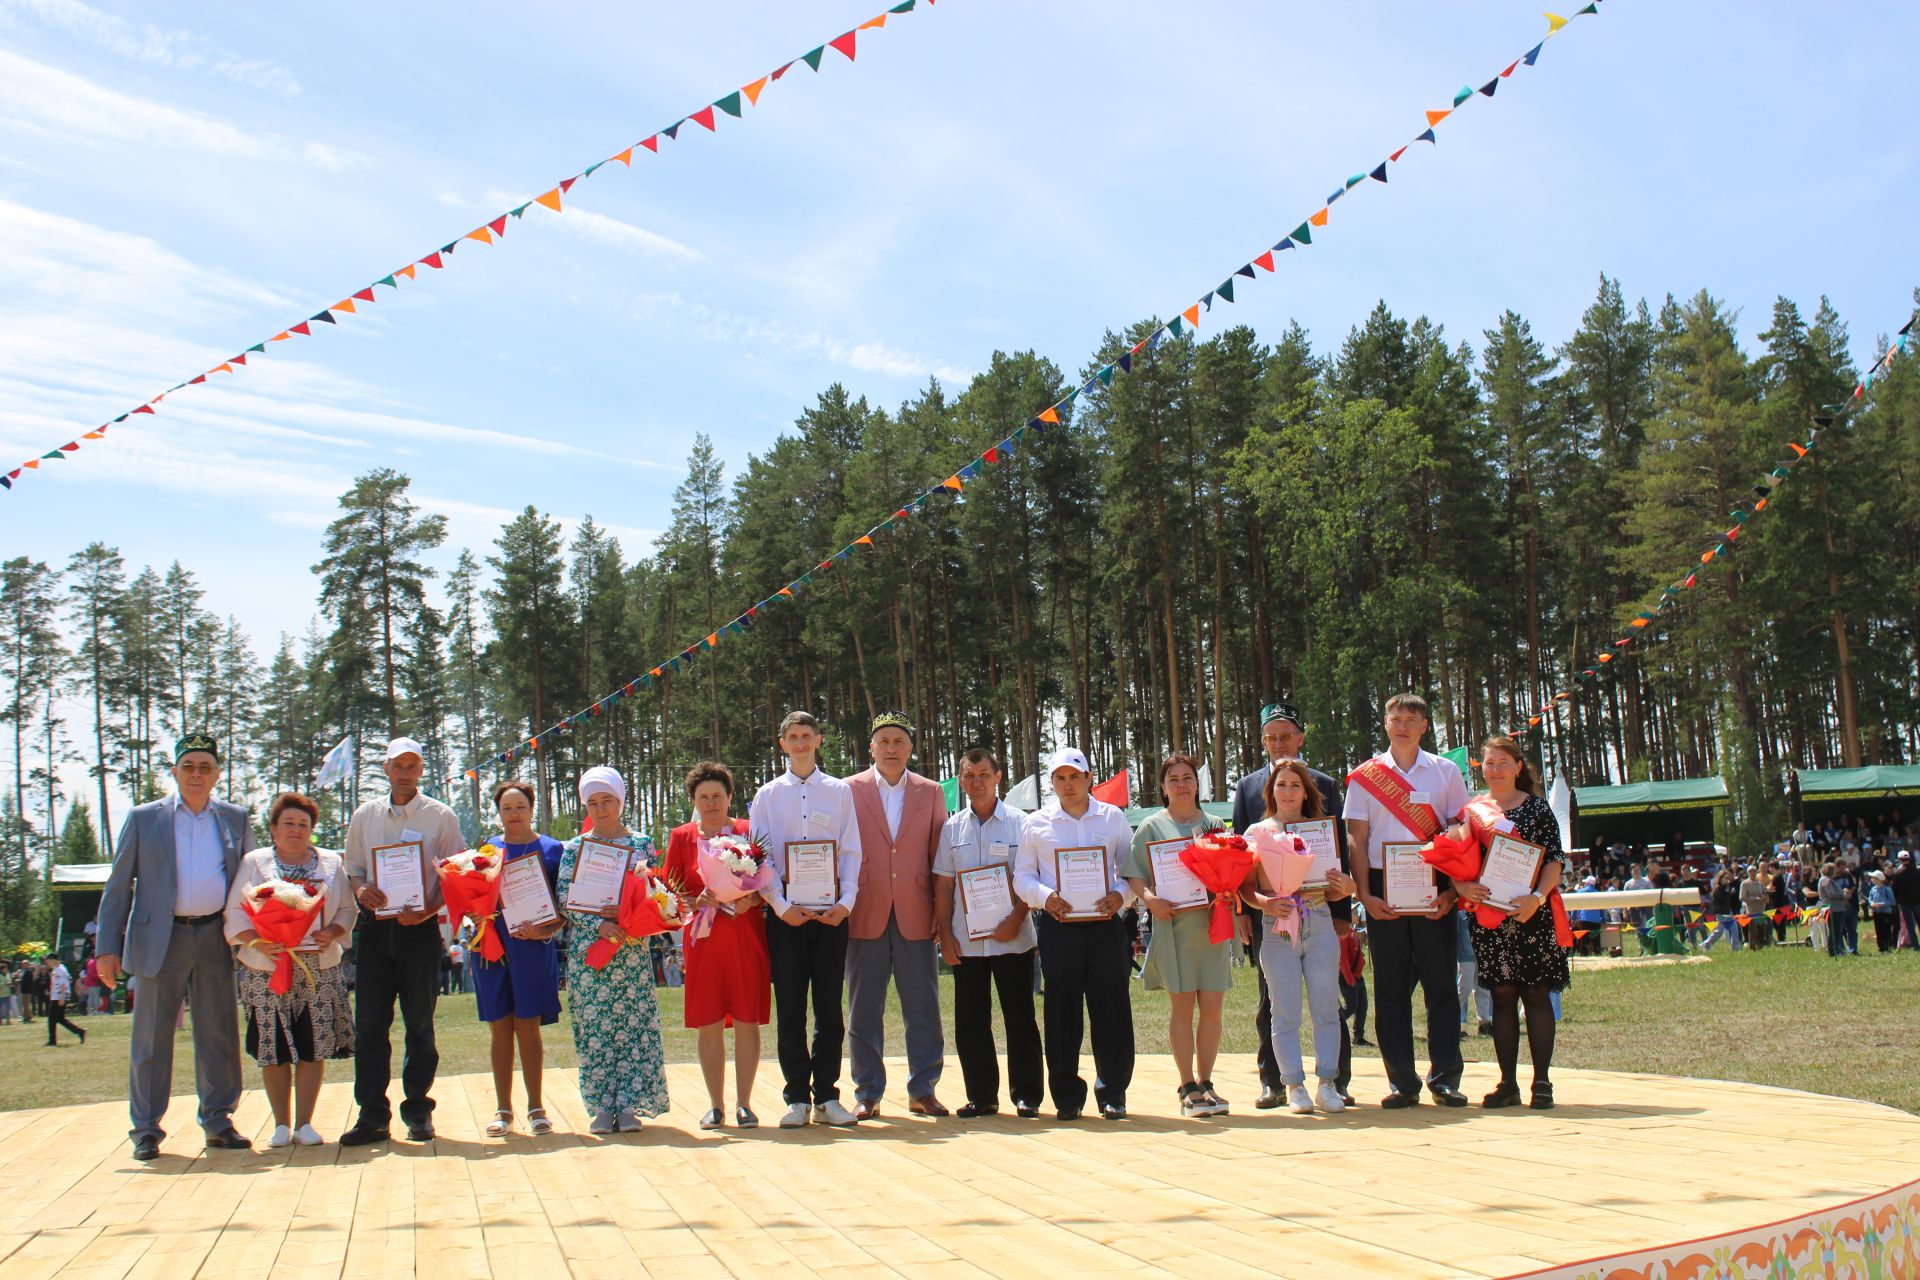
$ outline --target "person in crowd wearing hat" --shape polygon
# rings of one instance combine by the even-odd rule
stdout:
[[[124,973],[140,979],[130,1051],[130,1111],[135,1159],[156,1159],[172,1084],[174,1036],[183,1005],[190,999],[199,1121],[211,1149],[247,1149],[251,1144],[231,1123],[243,1086],[233,959],[224,931],[226,905],[242,856],[255,846],[245,808],[212,796],[220,771],[218,741],[204,733],[188,733],[173,745],[175,792],[163,799],[134,807],[123,828],[98,915],[96,971],[110,986]]]
[[[1895,855],[1893,874],[1889,877],[1901,930],[1906,940],[1904,944],[1908,949],[1920,950],[1920,868],[1910,851],[1901,848]]]
[[[1275,761],[1301,758],[1305,737],[1305,720],[1299,709],[1284,700],[1262,707],[1260,733],[1269,763],[1241,778],[1235,787],[1232,812],[1232,831],[1243,835],[1266,816],[1265,787]],[[1258,1043],[1257,1059],[1261,1092],[1254,1105],[1262,1110],[1278,1107],[1282,1101],[1282,1077],[1272,1048],[1270,994],[1258,954],[1261,939],[1257,929],[1250,929],[1245,953],[1257,977],[1260,998],[1255,1021]],[[1334,819],[1343,870],[1349,868],[1341,789],[1333,777],[1312,768],[1307,769],[1321,797],[1321,815]],[[1351,1073],[1351,1030],[1345,1018],[1341,1019],[1341,1043],[1338,1087],[1347,1105],[1354,1105],[1347,1091]],[[1336,936],[1345,937],[1352,929],[1352,899],[1342,898],[1327,903]]]
[[[903,1017],[909,1072],[907,1089],[910,1112],[936,1118],[950,1114],[934,1093],[943,1069],[945,1046],[938,995],[932,866],[947,812],[941,784],[909,770],[916,739],[915,727],[903,712],[884,711],[870,725],[871,767],[849,779],[862,851],[858,892],[848,923],[847,982],[851,1065],[857,1119],[877,1117],[886,1082],[884,1018],[888,978],[892,979]]]
[[[1895,949],[1898,935],[1895,899],[1885,871],[1877,867],[1867,872],[1868,888],[1868,906],[1873,922],[1877,949],[1881,954]]]
[[[289,792],[274,797],[269,812],[270,847],[249,852],[242,860],[227,902],[225,928],[228,941],[238,945],[240,1002],[247,1014],[246,1046],[260,1067],[275,1124],[269,1146],[318,1145],[324,1140],[311,1124],[328,1060],[353,1057],[353,1018],[343,968],[343,939],[350,935],[358,910],[339,853],[314,846],[311,837],[319,806],[306,795]],[[273,879],[304,885],[323,903],[310,929],[287,993],[273,992],[270,981],[283,945],[260,938],[246,907],[247,893]]]
[[[391,1030],[396,1002],[404,1025],[401,1118],[412,1141],[426,1142],[434,1138],[432,1086],[438,1062],[433,1021],[444,945],[439,919],[444,904],[436,863],[460,852],[465,845],[454,810],[418,790],[424,767],[424,749],[414,738],[396,737],[387,744],[383,763],[390,794],[361,803],[350,819],[343,862],[362,911],[355,930],[355,1098],[359,1112],[355,1124],[339,1138],[344,1147],[384,1141],[390,1136]],[[425,906],[391,911],[385,894],[373,881],[373,852],[385,846],[418,845]]]
[[[572,911],[566,970],[582,1100],[590,1117],[589,1132],[598,1135],[639,1131],[642,1118],[663,1115],[669,1106],[664,1053],[650,938],[630,939],[617,924],[617,909],[609,907],[598,916]],[[629,849],[631,870],[650,869],[651,844],[629,830],[622,817],[627,788],[622,775],[608,766],[597,766],[582,772],[577,788],[590,825],[583,835],[568,842],[559,865],[556,899],[563,903],[571,887],[583,836]],[[588,950],[602,938],[619,947],[608,964],[597,970],[587,963]]]
[[[817,758],[822,739],[816,717],[804,711],[791,711],[781,722],[777,743],[790,760],[788,769],[756,792],[749,809],[749,829],[764,842],[775,876],[762,893],[770,908],[766,926],[773,979],[778,1055],[784,1080],[782,1128],[802,1127],[814,1119],[833,1126],[853,1125],[858,1118],[839,1101],[839,1082],[845,1038],[843,1003],[849,940],[847,924],[859,896],[863,856],[861,830],[849,784],[820,770]],[[828,905],[798,906],[788,898],[788,845],[832,843],[838,897]],[[809,1041],[809,1004],[813,1030]]]
[[[1131,941],[1119,916],[1131,894],[1121,872],[1132,845],[1132,832],[1122,810],[1090,795],[1091,769],[1082,751],[1066,746],[1053,753],[1047,764],[1055,798],[1025,821],[1015,862],[1015,893],[1039,912],[1037,938],[1045,985],[1043,1022],[1050,1091],[1060,1120],[1078,1120],[1085,1106],[1088,1086],[1079,1073],[1081,1046],[1089,1027],[1096,1072],[1094,1095],[1102,1116],[1112,1121],[1126,1118],[1126,1098],[1134,1068],[1135,1046],[1130,997]],[[1100,850],[1107,890],[1082,915],[1059,894],[1058,851]]]
[[[1401,914],[1388,908],[1384,895],[1386,842],[1427,842],[1457,820],[1469,797],[1461,771],[1454,763],[1424,750],[1419,744],[1431,725],[1425,699],[1403,692],[1387,700],[1384,717],[1389,749],[1365,761],[1350,774],[1346,824],[1356,867],[1364,853],[1367,871],[1356,879],[1366,916],[1373,967],[1376,1035],[1392,1090],[1381,1102],[1390,1110],[1419,1104],[1422,1079],[1416,1068],[1411,1003],[1416,979],[1425,996],[1429,1068],[1424,1082],[1438,1103],[1452,1108],[1468,1105],[1459,1088],[1463,1070],[1455,963],[1456,929],[1450,918],[1456,900],[1452,888],[1437,872],[1438,895],[1428,912]]]
[[[1772,888],[1767,874],[1757,863],[1748,866],[1737,888],[1742,914],[1747,916],[1747,945],[1755,948],[1767,945],[1772,937],[1773,923],[1767,916]]]
[[[526,1096],[529,1133],[539,1137],[553,1132],[543,1099],[544,1048],[541,1027],[558,1022],[561,1009],[557,935],[565,925],[561,919],[509,932],[503,910],[496,910],[489,927],[500,932],[504,948],[503,960],[494,963],[477,954],[472,957],[477,1018],[489,1027],[490,1057],[497,1109],[483,1131],[490,1137],[504,1137],[513,1130],[512,1079],[517,1050]],[[508,860],[534,855],[551,887],[558,875],[563,849],[561,842],[534,830],[535,790],[529,781],[511,779],[498,781],[490,793],[502,834],[487,841],[498,846]]]
[[[971,938],[957,884],[961,874],[1000,864],[1011,874],[1025,815],[1000,800],[1002,768],[991,750],[977,746],[963,756],[958,781],[967,803],[944,822],[934,862],[936,927],[944,959],[954,971],[955,1044],[967,1100],[957,1111],[965,1119],[999,1112],[1000,1070],[992,1029],[992,1003],[996,989],[1006,1032],[1007,1082],[1016,1113],[1025,1118],[1037,1117],[1043,1090],[1042,1041],[1033,1006],[1036,939],[1031,908],[1016,896],[1008,914],[988,938]]]

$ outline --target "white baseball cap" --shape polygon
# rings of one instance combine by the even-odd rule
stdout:
[[[1084,773],[1092,773],[1084,752],[1072,747],[1063,747],[1055,751],[1049,758],[1047,768],[1049,776],[1063,768],[1071,768]]]
[[[406,754],[412,754],[424,758],[424,747],[417,741],[408,737],[396,737],[389,742],[385,751],[384,760],[390,762]]]

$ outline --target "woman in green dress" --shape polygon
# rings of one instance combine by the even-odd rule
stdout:
[[[1154,921],[1142,977],[1147,990],[1166,989],[1171,1001],[1169,1036],[1181,1083],[1179,1091],[1183,1116],[1225,1115],[1229,1105],[1216,1093],[1210,1078],[1221,1040],[1224,997],[1231,984],[1232,939],[1215,945],[1209,939],[1209,912],[1204,909],[1175,910],[1173,902],[1159,894],[1148,846],[1167,841],[1190,841],[1221,826],[1199,808],[1198,761],[1177,753],[1163,760],[1159,777],[1165,807],[1146,818],[1136,832],[1122,873]]]
[[[570,912],[567,967],[572,1027],[578,1058],[581,1096],[591,1117],[590,1132],[598,1135],[640,1130],[642,1117],[657,1117],[668,1109],[663,1046],[650,949],[644,940],[629,940],[614,920],[616,910],[600,913]],[[619,772],[600,765],[582,773],[578,788],[590,825],[584,835],[634,850],[637,871],[645,865],[643,847],[621,820],[626,786]],[[567,842],[557,878],[558,894],[563,903],[571,884],[582,837]],[[586,964],[587,951],[599,937],[621,944],[610,963],[598,971]]]

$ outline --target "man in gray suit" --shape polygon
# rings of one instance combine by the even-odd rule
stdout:
[[[130,1107],[135,1159],[156,1159],[171,1088],[175,1029],[184,1001],[190,998],[199,1118],[208,1148],[247,1149],[251,1143],[230,1121],[242,1093],[242,1069],[232,955],[223,930],[227,894],[243,853],[254,847],[246,809],[211,797],[219,769],[217,741],[204,733],[189,733],[174,745],[175,794],[134,808],[122,830],[98,916],[96,971],[111,986],[125,973],[141,978],[131,1042]]]

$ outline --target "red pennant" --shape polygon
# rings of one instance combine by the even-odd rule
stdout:
[[[701,125],[709,131],[715,131],[714,108],[710,105],[692,114],[689,118]]]
[[[432,268],[441,269],[443,265],[440,251],[435,251],[427,255],[418,261]]]
[[[790,62],[770,73],[770,79],[777,81],[782,78],[787,71],[793,64]]]
[[[311,331],[307,321],[303,321],[293,327],[287,332],[300,334],[304,336],[311,336]]]
[[[1269,272],[1275,271],[1275,266],[1272,251],[1267,251],[1253,259],[1253,263]]]
[[[504,234],[507,215],[503,214],[488,225],[493,234],[497,236],[503,236]]]
[[[194,385],[206,382],[206,375],[202,374],[190,379],[187,385]]]
[[[578,181],[578,175],[561,181],[558,184],[559,190],[564,193],[570,190],[571,186]]]
[[[1124,768],[1112,778],[1090,788],[1090,794],[1095,798],[1123,809],[1128,807],[1129,797],[1128,771]]]
[[[856,32],[850,31],[829,42],[830,46],[841,52],[851,60],[855,59]]]
[[[132,412],[136,414],[144,413],[151,414],[155,412],[149,403],[137,408]]]
[[[657,154],[658,150],[658,136],[654,135],[643,140],[638,145],[645,148],[649,151]]]
[[[356,292],[351,296],[355,299],[371,302],[376,300],[371,286]]]
[[[235,356],[230,359],[230,363],[236,364],[244,366],[247,362],[247,358],[245,354],[241,354]]]
[[[1390,162],[1397,162],[1408,148],[1403,146],[1392,153],[1389,158]]]
[[[1514,62],[1509,64],[1508,67],[1499,73],[1502,78],[1510,77],[1519,64],[1518,59]]]

